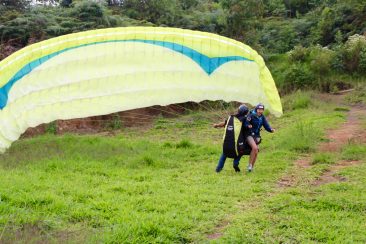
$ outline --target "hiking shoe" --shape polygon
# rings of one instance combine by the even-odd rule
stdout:
[[[240,168],[237,166],[233,166],[233,167],[235,171],[236,172],[240,172]]]

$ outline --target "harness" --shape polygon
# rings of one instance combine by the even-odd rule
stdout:
[[[241,155],[249,155],[251,150],[249,146],[246,142],[246,135],[244,135],[243,127],[244,127],[242,123],[239,119],[232,115],[228,118],[225,128],[225,130],[223,138],[223,153],[229,158],[235,158]]]

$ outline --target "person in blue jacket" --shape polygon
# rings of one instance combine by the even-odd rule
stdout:
[[[262,127],[262,126],[266,129],[265,130],[271,133],[275,132],[275,129],[271,128],[267,120],[263,114],[264,110],[264,105],[262,104],[258,104],[255,108],[255,109],[250,112],[245,122],[245,126],[249,129],[251,130],[246,139],[247,142],[251,148],[251,152],[250,154],[248,168],[248,172],[252,172],[254,165],[256,161],[259,150],[258,145],[259,144],[261,139],[260,135],[260,131]]]

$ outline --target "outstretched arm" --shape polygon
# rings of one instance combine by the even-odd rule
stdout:
[[[264,127],[267,131],[272,133],[275,132],[275,129],[271,128],[271,127],[265,117],[263,119],[263,125]]]
[[[213,124],[214,129],[215,128],[218,128],[225,127],[226,123],[226,120],[225,122],[217,123],[218,124]]]

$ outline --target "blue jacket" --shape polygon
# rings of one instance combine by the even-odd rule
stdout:
[[[260,116],[257,115],[255,111],[256,110],[252,110],[247,117],[247,119],[245,122],[245,126],[248,128],[249,125],[252,125],[251,131],[257,136],[260,136],[260,130],[262,126],[269,132],[272,132],[272,128],[271,127],[267,121],[264,115]]]

